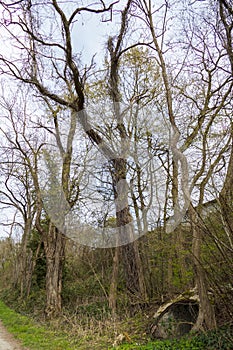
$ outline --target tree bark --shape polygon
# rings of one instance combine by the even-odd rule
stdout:
[[[54,225],[50,222],[48,234],[44,235],[44,243],[46,258],[47,269],[46,270],[46,306],[45,313],[47,318],[50,319],[57,316],[61,313],[62,307],[62,300],[61,296],[62,286],[62,281],[63,269],[65,254],[65,246],[66,240],[63,234],[60,233]]]
[[[115,252],[113,260],[113,270],[112,274],[110,287],[109,292],[109,297],[108,299],[109,307],[111,310],[113,315],[117,314],[116,313],[117,303],[117,288],[118,282],[119,264],[119,259],[120,251],[119,247],[115,247]]]
[[[202,265],[201,260],[201,253],[202,233],[203,235],[201,224],[198,219],[198,215],[192,206],[191,210],[192,225],[193,237],[192,248],[194,267],[195,276],[197,287],[198,294],[200,299],[199,307],[199,311],[197,320],[192,330],[208,330],[216,328],[216,323],[214,307],[211,303],[208,293],[208,285],[205,271]]]
[[[114,159],[114,169],[112,174],[114,187],[116,208],[116,214],[118,234],[118,242],[121,247],[121,256],[125,274],[126,286],[128,290],[131,293],[143,299],[147,299],[146,287],[143,273],[143,269],[138,244],[135,240],[135,235],[133,221],[128,202],[128,190],[126,187],[127,164],[126,160],[122,158]]]
[[[20,248],[19,257],[19,261],[20,277],[19,275],[20,282],[19,280],[20,288],[20,297],[23,298],[29,282],[30,277],[28,273],[28,255],[27,246],[29,237],[31,230],[32,220],[30,217],[25,219],[24,226],[24,231]]]
[[[232,126],[232,141],[230,158],[224,183],[223,187],[219,195],[219,202],[220,200],[222,218],[224,226],[229,242],[230,247],[233,248],[233,124]]]

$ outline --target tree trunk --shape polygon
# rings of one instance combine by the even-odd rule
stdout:
[[[20,297],[23,298],[25,294],[30,277],[28,273],[28,255],[27,246],[29,237],[31,230],[32,219],[30,217],[25,219],[24,230],[19,255],[19,268],[20,272],[19,277],[20,293]]]
[[[127,169],[126,160],[123,158],[114,159],[114,167],[113,180],[115,192],[116,214],[116,218],[118,233],[118,246],[121,246],[121,255],[125,274],[126,286],[131,293],[143,299],[147,299],[146,289],[143,272],[142,264],[139,251],[138,244],[135,240],[135,235],[133,221],[130,211],[128,200],[128,189],[126,181]]]
[[[117,287],[118,281],[119,263],[119,255],[120,251],[119,247],[115,247],[115,252],[113,260],[113,269],[110,287],[109,294],[108,303],[109,301],[109,307],[111,310],[113,315],[117,314],[116,313],[117,299]]]
[[[226,176],[223,187],[219,196],[219,199],[221,207],[221,211],[223,223],[224,228],[228,238],[230,247],[233,248],[233,124],[232,126],[232,138],[231,153],[227,171]]]
[[[37,260],[40,252],[41,244],[41,240],[38,244],[34,257],[32,251],[29,252],[28,257],[29,262],[28,263],[28,275],[26,289],[26,295],[27,297],[30,295],[32,282],[32,278],[36,265]]]
[[[134,295],[138,296],[140,293],[139,278],[137,262],[135,258],[134,243],[134,242],[121,247],[121,253],[123,264],[125,277],[126,287],[129,292],[133,295]]]
[[[45,311],[46,317],[50,319],[57,316],[61,313],[62,307],[62,301],[61,297],[62,285],[63,269],[65,250],[65,244],[66,240],[64,236],[57,229],[51,222],[49,228],[48,234],[44,236],[44,243],[46,258],[46,263],[47,267],[46,272],[46,307]]]
[[[200,300],[199,307],[199,311],[197,320],[192,330],[208,330],[216,328],[216,324],[214,308],[209,299],[208,292],[208,285],[206,277],[206,274],[201,262],[201,252],[202,234],[202,230],[201,223],[199,223],[198,216],[196,212],[192,206],[191,210],[192,226],[193,236],[192,249],[194,262],[195,280],[196,278],[197,289]]]

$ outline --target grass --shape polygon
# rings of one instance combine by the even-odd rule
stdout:
[[[78,341],[74,339],[70,339],[67,334],[60,332],[56,332],[49,329],[34,322],[27,317],[19,314],[9,308],[0,300],[0,318],[3,324],[10,333],[14,335],[16,339],[20,340],[22,345],[27,348],[31,350],[73,350],[79,349]]]

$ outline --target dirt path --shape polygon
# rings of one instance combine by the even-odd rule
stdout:
[[[7,332],[7,331],[3,326],[0,320],[0,350],[22,350],[24,349],[20,346],[19,342],[17,342],[11,334]]]

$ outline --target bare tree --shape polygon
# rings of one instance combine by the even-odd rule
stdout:
[[[228,1],[218,0],[219,25],[216,29],[219,36],[221,40],[227,54],[230,65],[230,70],[232,76],[233,73],[233,40],[232,36],[233,26],[232,22],[233,18],[233,13],[232,8]],[[223,217],[224,225],[227,231],[232,240],[232,236],[233,230],[232,223],[232,201],[233,195],[232,191],[233,179],[233,174],[232,170],[233,162],[233,144],[231,144],[231,150],[229,162],[224,184],[219,197],[221,205]],[[231,136],[233,132],[231,114],[232,106],[233,105],[229,104],[228,108],[231,125]],[[233,143],[233,137],[232,140]]]
[[[20,22],[16,23],[25,34],[25,42],[20,42],[15,38],[24,50],[26,64],[29,68],[24,71],[12,61],[6,59],[2,59],[7,72],[23,82],[35,87],[44,98],[71,109],[78,119],[89,138],[94,142],[110,163],[113,170],[112,175],[116,203],[120,201],[120,209],[116,207],[117,224],[122,242],[116,243],[120,245],[124,242],[132,241],[134,235],[132,221],[132,217],[130,213],[128,199],[124,192],[125,188],[118,184],[125,182],[127,173],[127,165],[124,153],[128,137],[123,118],[123,114],[120,108],[120,93],[118,85],[118,69],[121,56],[125,51],[123,44],[128,24],[129,12],[132,1],[128,1],[125,7],[121,12],[121,24],[116,39],[109,38],[108,49],[110,56],[109,89],[112,102],[112,106],[121,147],[117,155],[105,141],[102,136],[89,121],[85,106],[85,96],[84,91],[88,70],[82,70],[74,53],[72,28],[77,18],[78,14],[87,11],[94,13],[104,13],[113,7],[114,3],[106,7],[102,1],[99,9],[94,6],[73,9],[68,18],[61,4],[55,0],[50,4],[46,4],[48,11],[52,11],[59,34],[62,40],[51,40],[49,36],[44,33],[36,18],[44,15],[43,10],[38,5],[28,6],[21,6],[19,13]],[[140,257],[135,244],[129,244],[122,248],[123,259],[125,267],[127,286],[134,293],[144,289],[143,275],[139,273]],[[47,84],[42,69],[49,57],[49,68],[53,77],[52,84]],[[59,84],[63,90],[59,93]],[[10,6],[7,11],[11,11]],[[142,294],[146,293],[142,290]]]
[[[14,207],[22,215],[23,221],[22,225],[23,231],[19,257],[20,273],[21,296],[30,294],[31,279],[42,242],[45,252],[47,268],[46,273],[46,291],[47,299],[45,312],[48,317],[52,317],[61,312],[62,304],[61,298],[63,269],[65,256],[65,245],[67,238],[59,231],[62,218],[60,214],[57,220],[54,215],[51,220],[44,211],[48,209],[45,204],[45,197],[41,180],[41,175],[45,170],[41,161],[44,152],[43,147],[46,143],[46,134],[52,135],[54,142],[58,149],[61,160],[61,173],[54,174],[61,185],[55,188],[56,193],[49,193],[53,200],[58,201],[59,192],[61,188],[70,209],[79,200],[81,173],[74,165],[71,171],[73,141],[76,130],[75,119],[72,115],[67,116],[67,111],[60,111],[47,104],[48,108],[44,113],[48,113],[45,118],[39,114],[35,115],[31,111],[32,105],[28,105],[22,90],[18,90],[18,100],[21,95],[20,104],[22,111],[18,108],[16,98],[13,104],[4,100],[2,106],[6,114],[6,126],[1,128],[3,144],[2,149],[2,174],[5,178],[5,185],[1,192],[1,204]],[[36,228],[40,234],[40,238],[34,258],[28,250],[28,245],[32,232]],[[71,123],[67,128],[69,134],[62,135],[61,126],[64,112]],[[50,171],[55,173],[56,167]],[[58,204],[53,203],[56,210]],[[45,111],[45,106],[41,106]],[[50,191],[51,187],[46,189]],[[49,124],[46,120],[50,120]],[[51,167],[51,160],[49,166]]]
[[[188,207],[193,208],[195,204],[189,205],[191,198],[191,191],[199,195],[199,204],[202,204],[206,197],[211,177],[222,163],[222,156],[228,151],[229,137],[225,137],[219,144],[218,153],[211,143],[213,128],[218,126],[220,114],[224,115],[227,107],[232,89],[232,80],[228,70],[224,68],[226,63],[224,49],[219,43],[216,34],[212,34],[210,23],[207,18],[203,19],[199,13],[192,8],[193,4],[188,5],[192,12],[187,11],[185,27],[177,27],[178,34],[175,41],[168,28],[168,23],[172,21],[172,13],[166,1],[156,8],[152,1],[134,1],[138,9],[137,17],[141,19],[144,27],[149,29],[151,37],[145,37],[151,44],[147,44],[154,54],[156,63],[160,68],[163,84],[165,117],[171,125],[171,134],[170,145],[173,158],[171,179],[172,183],[173,218],[177,224],[181,221],[185,211]],[[193,225],[193,253],[196,278],[200,300],[199,317],[196,324],[197,328],[204,326],[208,328],[216,327],[214,311],[208,298],[208,283],[200,259],[202,233],[198,221],[198,214],[191,209]],[[189,152],[197,146],[201,138],[200,152],[193,157],[195,162],[200,159],[200,164],[190,186],[189,181],[189,163],[192,159]],[[212,151],[210,164],[207,163],[207,157],[210,147]],[[201,178],[200,192],[196,186]],[[178,238],[179,233],[178,229],[174,232]],[[160,19],[155,24],[156,16]],[[168,55],[171,49],[172,55]],[[179,56],[173,56],[179,52]],[[219,76],[221,76],[221,82],[219,82]]]
[[[31,231],[34,224],[36,209],[36,198],[33,189],[33,179],[28,163],[33,168],[37,151],[36,150],[38,146],[35,137],[25,130],[28,128],[27,117],[17,107],[18,102],[16,98],[10,101],[2,98],[1,105],[2,113],[4,113],[5,126],[1,126],[1,175],[4,185],[0,192],[1,197],[0,202],[4,206],[6,211],[12,212],[12,208],[15,209],[17,221],[13,223],[21,227],[22,235],[20,248],[18,254],[17,269],[19,272],[15,284],[20,287],[20,294],[22,298],[29,293],[30,289],[32,272],[35,261],[32,261],[28,253],[27,246],[31,235]],[[21,106],[25,112],[26,108],[26,101],[22,98],[20,98]],[[20,96],[20,91],[17,92]]]

